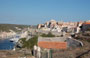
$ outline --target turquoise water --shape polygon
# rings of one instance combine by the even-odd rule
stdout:
[[[11,42],[7,39],[3,40],[0,40],[0,50],[12,50],[15,44],[12,42]]]

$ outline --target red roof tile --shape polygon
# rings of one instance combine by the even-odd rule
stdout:
[[[46,48],[51,49],[49,48],[58,49],[66,49],[67,47],[67,43],[65,42],[52,42],[42,41],[38,43],[38,46],[42,48]]]
[[[86,22],[83,24],[90,24],[90,22]]]

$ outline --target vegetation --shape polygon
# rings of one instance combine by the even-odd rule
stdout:
[[[45,37],[55,37],[55,35],[54,35],[50,32],[47,34],[43,34],[40,36]]]
[[[27,41],[26,42],[26,38],[24,38],[20,39],[22,44],[23,44],[22,48],[25,48],[32,49],[34,45],[37,45],[38,36],[34,36],[34,37],[30,39]]]
[[[84,33],[80,34],[77,34],[77,38],[76,36],[75,39],[86,41],[90,43],[90,33]]]
[[[33,37],[28,40],[25,39],[27,38],[24,38],[20,39],[21,45],[22,43],[22,48],[32,49],[34,45],[37,45],[38,37],[39,36],[35,36]],[[45,37],[55,37],[55,35],[53,35],[53,34],[49,32],[48,34],[43,34],[40,36]]]
[[[14,27],[17,27],[21,29],[28,27],[30,26],[28,25],[22,25],[10,24],[0,24],[0,31],[4,31],[9,32],[9,30],[12,30],[16,32],[20,30],[18,30]]]
[[[90,28],[89,28],[85,31],[90,31]]]

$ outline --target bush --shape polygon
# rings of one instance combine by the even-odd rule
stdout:
[[[90,27],[89,29],[88,27],[86,31],[90,31]]]
[[[37,45],[37,42],[38,36],[34,36],[34,37],[30,39],[27,41],[26,42],[26,38],[22,38],[21,41],[22,45],[23,44],[22,48],[25,48],[32,49],[34,45]]]
[[[45,37],[55,37],[55,35],[54,35],[50,32],[47,34],[43,34],[40,36]]]

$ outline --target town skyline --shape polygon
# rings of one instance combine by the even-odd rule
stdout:
[[[0,58],[90,58],[90,0],[0,0]]]

